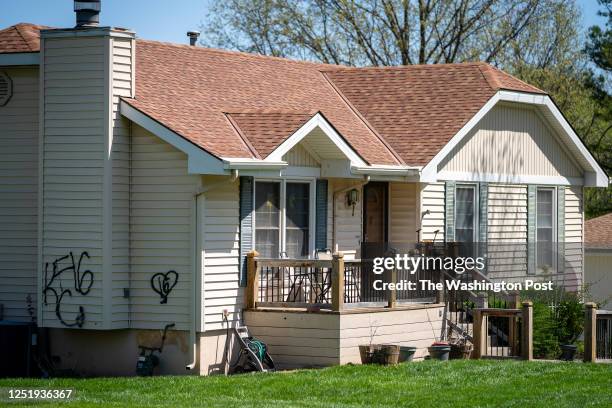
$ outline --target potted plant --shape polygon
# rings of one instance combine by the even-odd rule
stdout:
[[[443,361],[447,361],[449,359],[449,355],[451,350],[449,343],[445,341],[435,341],[428,349],[431,358]]]
[[[413,346],[400,346],[399,349],[400,349],[399,360],[400,363],[404,362],[408,362],[412,361],[417,348]]]
[[[371,320],[370,322],[370,339],[369,344],[365,345],[359,345],[360,356],[362,364],[367,364],[378,363],[381,359],[381,350],[383,346],[382,344],[374,344],[374,338],[379,327],[373,327]]]
[[[473,350],[473,346],[464,335],[458,339],[450,343],[450,349],[451,347],[449,358],[452,359],[469,359]]]

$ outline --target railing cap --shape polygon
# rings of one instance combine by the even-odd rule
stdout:
[[[340,251],[333,254],[334,259],[335,258],[344,258],[344,256],[343,252]]]
[[[247,253],[247,257],[258,257],[260,254],[255,250],[253,250]]]
[[[522,304],[522,306],[532,307],[533,306],[533,302],[531,301],[523,301]]]
[[[586,302],[585,305],[586,308],[591,308],[595,309],[597,308],[597,304],[593,302]]]

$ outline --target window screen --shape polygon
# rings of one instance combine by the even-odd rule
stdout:
[[[257,182],[255,192],[255,248],[259,252],[261,257],[270,258],[279,258],[280,226],[280,184],[272,182]]]
[[[310,185],[305,183],[286,183],[286,253],[289,258],[296,258],[308,256],[309,250],[309,209]]]
[[[537,237],[537,245],[536,256],[538,269],[551,269],[553,266],[553,222],[554,218],[553,207],[553,189],[537,189],[537,211],[536,215]]]

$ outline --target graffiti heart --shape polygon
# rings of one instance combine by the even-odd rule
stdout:
[[[63,288],[61,279],[62,275],[72,273],[72,285],[75,292],[85,297],[90,291],[94,281],[94,274],[89,270],[81,271],[81,264],[85,258],[90,259],[89,254],[84,250],[80,255],[77,263],[71,250],[68,255],[56,259],[51,263],[52,269],[51,274],[49,271],[49,262],[45,263],[44,276],[43,301],[45,305],[49,305],[48,296],[53,295],[56,316],[63,325],[69,327],[82,327],[85,320],[85,314],[83,306],[79,306],[77,315],[74,321],[69,323],[63,318],[61,308],[63,299],[67,295],[72,298],[72,289]],[[58,284],[53,286],[56,281]]]
[[[171,270],[165,273],[158,273],[154,274],[151,278],[151,286],[153,290],[161,297],[160,304],[167,304],[167,299],[169,294],[178,282],[178,274],[175,270]]]

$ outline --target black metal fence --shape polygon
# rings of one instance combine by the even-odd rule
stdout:
[[[596,323],[596,358],[603,360],[612,360],[612,311],[598,311]]]
[[[268,304],[276,304],[305,305],[319,305],[323,306],[331,304],[331,262],[317,261],[276,260],[260,262],[259,283],[257,302],[263,305]]]

